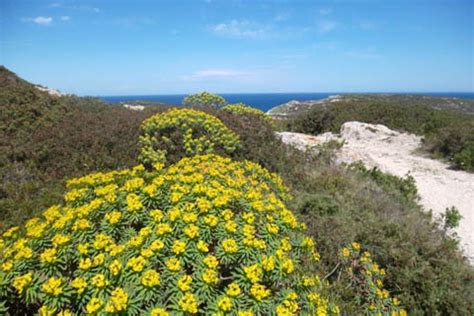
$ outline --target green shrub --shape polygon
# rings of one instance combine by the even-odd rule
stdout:
[[[279,178],[251,162],[238,162],[212,155],[186,158],[163,171],[146,172],[139,165],[135,169],[93,174],[69,181],[64,206],[53,206],[45,211],[41,218],[31,218],[23,228],[13,227],[4,233],[1,242],[0,300],[11,314],[33,313],[39,308],[39,313],[58,312],[101,314],[127,313],[133,315],[167,311],[179,314],[246,312],[250,314],[273,314],[313,313],[338,314],[338,309],[320,294],[322,284],[315,275],[301,268],[298,263],[319,260],[314,243],[300,232],[301,228],[294,215],[283,204],[286,194]]]
[[[444,228],[447,229],[452,229],[458,227],[460,222],[462,218],[462,216],[457,208],[453,206],[454,207],[449,208],[445,208],[447,209],[443,215],[444,221]]]
[[[190,109],[172,109],[169,111],[155,115],[145,120],[142,124],[142,129],[143,135],[140,137],[141,151],[139,159],[145,165],[150,166],[156,163],[161,164],[178,161],[185,156],[190,156],[208,153],[231,153],[236,150],[239,145],[239,137],[225,126],[220,120],[213,116],[203,112]]]
[[[221,108],[227,104],[226,100],[222,97],[208,92],[203,92],[192,95],[190,95],[184,98],[183,103],[184,106],[193,107],[202,107]]]

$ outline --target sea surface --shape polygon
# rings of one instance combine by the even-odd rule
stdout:
[[[292,100],[297,100],[301,101],[308,100],[319,100],[324,99],[332,95],[340,95],[346,93],[336,92],[326,92],[322,93],[251,93],[229,94],[219,94],[226,99],[228,103],[234,103],[241,102],[259,109],[266,111],[274,107],[285,103]],[[186,95],[181,94],[179,95],[139,95],[117,96],[100,96],[101,99],[107,102],[114,103],[137,101],[149,101],[166,103],[167,104],[178,105],[182,104],[182,100]],[[441,93],[407,93],[411,94],[444,97],[453,97],[465,99],[474,99],[474,93],[469,92],[463,93],[449,93],[451,92]]]

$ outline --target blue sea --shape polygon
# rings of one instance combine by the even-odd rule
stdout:
[[[328,97],[332,95],[340,95],[345,93],[332,92],[334,93],[325,92],[323,93],[251,93],[229,94],[219,94],[226,99],[228,103],[234,103],[241,102],[259,109],[266,111],[274,107],[285,103],[292,100],[320,100]],[[129,95],[127,96],[101,96],[100,98],[106,102],[115,103],[135,101],[152,101],[175,105],[181,105],[183,98],[187,95]],[[408,93],[411,94],[444,97],[452,97],[466,99],[474,99],[474,93],[469,92],[463,93],[449,93],[451,92],[441,93]]]

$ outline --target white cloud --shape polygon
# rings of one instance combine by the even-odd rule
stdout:
[[[222,23],[212,26],[212,30],[217,34],[222,36],[240,38],[262,38],[268,36],[269,27],[264,26],[244,20],[241,21],[237,20],[233,20],[227,23]]]
[[[37,16],[39,17],[29,18],[21,18],[22,22],[29,22],[34,23],[40,25],[46,26],[51,24],[53,20],[53,18],[51,17]]]
[[[331,20],[322,20],[317,23],[318,30],[323,33],[326,33],[334,30],[338,25],[339,24],[335,21]]]
[[[322,8],[324,9],[320,9],[319,12],[320,15],[328,15],[332,13],[332,9],[328,8]]]
[[[69,16],[61,16],[60,19],[62,21],[67,21],[71,20],[71,17]]]
[[[251,73],[233,69],[205,69],[196,71],[190,75],[182,76],[182,79],[190,80],[211,79],[230,79],[234,78],[250,76]]]

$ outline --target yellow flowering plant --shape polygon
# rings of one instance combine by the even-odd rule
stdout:
[[[139,139],[141,146],[141,150],[139,160],[144,164],[148,166],[158,163],[175,162],[185,156],[213,153],[229,154],[236,150],[239,146],[239,136],[226,127],[218,118],[206,113],[192,109],[171,109],[170,111],[155,115],[145,120],[142,124],[142,134]]]
[[[340,254],[342,261],[349,275],[351,287],[359,292],[364,294],[359,297],[362,306],[368,315],[379,315],[406,316],[407,312],[401,307],[399,298],[391,296],[388,290],[384,289],[384,285],[383,280],[386,273],[384,269],[379,266],[376,262],[372,260],[371,255],[368,251],[361,251],[361,244],[354,242],[341,249]]]
[[[273,119],[268,115],[264,112],[256,108],[254,108],[243,103],[237,103],[233,104],[229,104],[221,108],[225,111],[236,114],[240,115],[245,114],[249,114],[254,115],[269,123],[273,123]]]
[[[140,166],[130,170],[93,174],[69,181],[65,204],[53,206],[44,212],[42,217],[33,219],[35,224],[8,231],[2,235],[0,286],[1,300],[10,313],[34,312],[37,307],[57,313],[67,310],[73,314],[112,314],[116,313],[139,314],[160,308],[174,314],[218,313],[222,314],[249,311],[256,314],[312,313],[322,309],[330,313],[335,307],[320,294],[321,284],[314,282],[308,285],[302,278],[314,278],[301,270],[299,262],[318,259],[316,248],[302,232],[302,226],[284,204],[289,195],[280,178],[252,162],[239,162],[216,155],[205,155],[186,158],[165,169],[149,171]],[[286,295],[294,290],[299,294],[289,301]],[[268,229],[270,223],[279,229]],[[88,225],[76,225],[85,221]],[[35,231],[41,226],[41,232]]]

